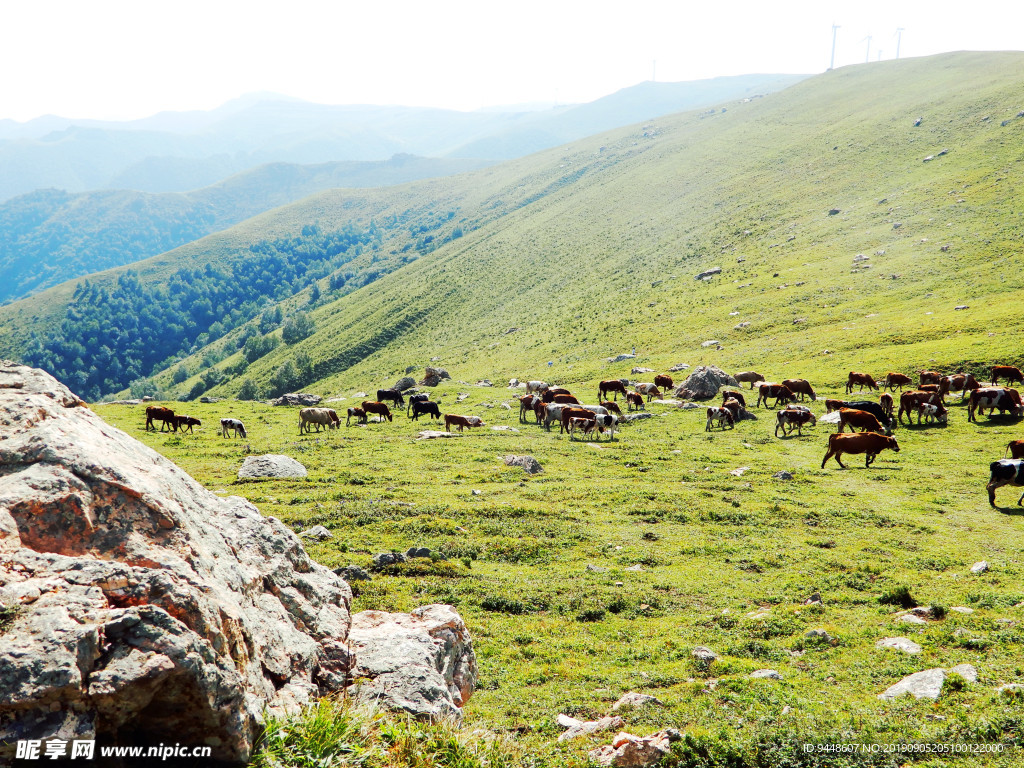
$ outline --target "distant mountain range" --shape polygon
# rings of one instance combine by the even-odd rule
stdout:
[[[497,160],[513,158],[627,124],[669,113],[780,90],[802,79],[801,75],[749,75],[680,83],[643,83],[587,104],[521,111],[458,111],[390,106],[335,106],[314,104],[271,94],[258,94],[238,99],[210,111],[167,113],[129,122],[83,121],[47,116],[23,123],[0,119],[0,201],[44,187],[74,192],[102,189],[129,189],[152,193],[188,191],[208,186],[232,175],[272,162],[311,164],[344,161],[382,161],[402,152],[422,156]]]

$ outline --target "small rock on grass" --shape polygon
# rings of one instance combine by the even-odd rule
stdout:
[[[917,654],[922,651],[922,647],[918,644],[904,637],[895,637],[891,638],[884,638],[876,642],[876,648],[888,648],[901,651],[910,654]]]
[[[612,712],[622,709],[636,709],[647,706],[665,706],[663,702],[651,695],[634,692],[628,692],[612,705]]]

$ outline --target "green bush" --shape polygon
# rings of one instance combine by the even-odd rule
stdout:
[[[882,594],[879,598],[879,603],[885,605],[896,605],[907,609],[917,607],[918,603],[911,595],[909,587],[902,585]]]

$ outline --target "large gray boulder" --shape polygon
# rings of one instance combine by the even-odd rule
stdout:
[[[351,661],[345,642],[349,630],[351,590],[344,581],[309,558],[297,537],[277,519],[264,517],[244,498],[221,498],[203,488],[173,463],[102,420],[65,387],[41,371],[0,362],[0,578],[0,608],[15,609],[15,619],[0,636],[0,740],[62,738],[109,739],[129,731],[140,743],[161,741],[211,745],[214,759],[247,761],[262,727],[264,710],[285,714],[321,694],[342,690]]]
[[[416,382],[414,378],[407,376],[401,378],[393,385],[392,389],[401,393],[402,393],[416,386]]]
[[[674,392],[675,396],[683,399],[704,400],[716,397],[720,389],[725,386],[738,386],[737,380],[716,366],[699,366],[691,374]]]
[[[322,400],[321,396],[308,393],[287,393],[269,402],[274,406],[288,406],[286,405],[309,407],[318,405]]]
[[[416,717],[434,721],[450,717],[461,718],[461,707],[470,699],[479,675],[471,638],[463,621],[450,605],[429,605],[413,610],[410,615],[369,610],[354,615],[348,639],[357,659],[352,677],[363,680],[356,690],[356,700],[407,712]]]
[[[436,367],[426,366],[424,379],[419,382],[419,386],[428,386],[433,387],[438,385],[442,380],[451,378],[446,369]]]
[[[301,463],[294,459],[284,455],[267,454],[258,456],[246,456],[238,473],[239,479],[266,479],[307,477],[307,470]]]

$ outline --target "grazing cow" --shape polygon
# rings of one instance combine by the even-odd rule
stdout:
[[[924,415],[926,424],[937,422],[943,424],[947,423],[948,419],[948,410],[942,405],[930,403],[920,403],[918,406],[918,422],[919,426]]]
[[[723,398],[723,402],[731,398],[736,400],[746,409],[746,405],[745,398],[741,392],[734,390],[722,390],[721,394]]]
[[[779,437],[779,429],[781,428],[784,435],[790,435],[794,428],[798,431],[798,436],[802,436],[801,426],[816,426],[816,419],[813,413],[808,410],[799,410],[790,408],[786,408],[777,412],[777,422],[775,430],[776,437]]]
[[[607,415],[610,411],[603,405],[578,405],[578,407],[589,411],[592,413],[600,415]]]
[[[851,393],[855,386],[862,388],[866,386],[871,389],[878,390],[879,388],[873,377],[870,374],[850,371],[848,375],[848,379],[846,387],[846,393]]]
[[[809,396],[812,401],[816,401],[816,396],[814,390],[807,380],[803,379],[786,379],[781,383],[788,388],[796,395],[798,395],[801,402],[803,401],[805,395]]]
[[[851,432],[856,432],[858,428],[862,432],[883,432],[883,426],[877,418],[872,414],[868,412],[856,409],[847,408],[843,408],[839,410],[840,418],[837,432],[843,432],[848,424],[851,428]]]
[[[961,391],[961,402],[969,391],[977,390],[981,386],[973,374],[958,373],[943,377],[940,386],[944,388],[944,394],[950,392]]]
[[[915,372],[919,375],[919,385],[932,384],[938,384],[943,375],[939,372],[935,371],[927,371],[919,370]]]
[[[457,426],[461,433],[466,427],[470,428],[478,426],[486,426],[479,417],[468,417],[457,415],[447,414],[444,416],[445,430],[450,432],[452,426]]]
[[[673,378],[665,374],[656,374],[653,383],[664,391],[670,390],[673,386]]]
[[[991,382],[994,387],[998,382],[999,378],[1006,378],[1008,385],[1015,382],[1024,383],[1024,373],[1018,368],[1014,366],[997,365],[991,367]]]
[[[596,414],[595,420],[600,429],[603,430],[607,429],[610,435],[609,440],[614,440],[614,431],[619,419],[613,414]]]
[[[660,399],[662,394],[654,383],[637,383],[634,388],[636,392],[647,397],[647,402],[650,402],[654,398]]]
[[[913,413],[918,412],[920,404],[941,404],[941,398],[937,392],[929,392],[921,390],[908,390],[901,393],[900,404],[899,410],[897,416],[898,423],[902,424],[902,418],[905,413],[908,419],[908,424],[912,422]]]
[[[537,380],[531,380],[526,383],[526,390],[527,394],[542,392],[548,389],[549,385],[545,382]]]
[[[641,394],[633,392],[629,392],[626,394],[627,406],[627,411],[640,410],[646,410],[643,397]]]
[[[746,411],[745,407],[736,398],[728,398],[723,402],[722,407],[730,411],[733,416],[733,421],[738,422],[742,418]]]
[[[606,399],[608,393],[613,393],[613,400],[617,400],[617,396],[620,392],[625,398],[628,394],[625,384],[620,380],[608,380],[599,382],[598,397],[599,401]]]
[[[181,416],[176,415],[174,418],[175,420],[175,431],[179,430],[183,432],[187,430],[189,433],[193,433],[193,426],[201,426],[201,421],[197,418],[185,415]]]
[[[564,388],[550,387],[542,392],[542,398],[543,402],[548,403],[554,402],[554,398],[559,395],[571,395],[570,391]]]
[[[892,417],[894,409],[894,401],[892,395],[888,392],[883,392],[879,398],[879,404],[885,412],[887,416]]]
[[[1015,459],[1011,460],[1003,459],[990,463],[990,479],[986,487],[988,491],[990,505],[995,508],[995,490],[1001,486],[1010,485],[1019,487],[1024,486],[1024,460]],[[1017,502],[1020,507],[1024,501],[1024,493]]]
[[[544,402],[539,395],[532,394],[528,394],[520,397],[520,415],[519,419],[521,423],[526,423],[526,413],[535,409],[536,404]]]
[[[1014,459],[1024,459],[1024,440],[1013,440],[1008,444],[1007,448],[1004,452],[1004,459],[1009,452],[1010,457]]]
[[[898,372],[888,372],[885,377],[882,383],[882,386],[894,392],[897,385],[902,392],[904,386],[908,386],[912,384],[912,380],[910,377]]]
[[[156,428],[154,423],[157,421],[163,422],[159,431],[164,431],[165,426],[170,431],[177,431],[177,426],[174,411],[166,407],[154,406],[148,406],[146,409],[146,418],[145,429],[149,430],[151,426],[155,432]]]
[[[413,404],[412,409],[411,419],[416,421],[420,415],[425,414],[429,415],[433,419],[439,420],[442,416],[440,412],[439,403],[429,401],[418,401]]]
[[[840,460],[843,453],[858,454],[866,454],[866,467],[870,467],[877,456],[883,449],[890,449],[898,453],[900,449],[895,438],[874,432],[864,432],[860,433],[848,434],[834,433],[829,435],[828,444],[828,450],[820,466],[824,468],[828,459],[834,457],[841,468],[847,468]]]
[[[393,389],[382,389],[376,391],[378,402],[382,402],[386,400],[392,402],[397,407],[405,405],[405,401],[400,391]]]
[[[330,429],[336,429],[339,425],[337,415],[332,409],[322,408],[304,408],[299,411],[300,419],[300,435],[304,433],[309,433],[311,425],[315,426],[318,433],[322,425]]]
[[[826,405],[826,413],[830,413],[834,411],[837,411],[846,406],[846,402],[841,400],[833,399],[826,399],[825,403]]]
[[[765,376],[753,371],[747,371],[735,374],[733,378],[739,383],[749,382],[751,391],[754,387],[754,384],[758,382],[765,382]]]
[[[347,410],[346,426],[350,426],[350,421],[354,416],[357,420],[357,424],[367,424],[367,415],[365,409],[358,407],[349,407]]]
[[[411,415],[412,405],[415,402],[425,402],[429,400],[429,393],[416,393],[408,396],[407,416]]]
[[[717,422],[724,431],[727,424],[729,428],[734,428],[734,419],[732,413],[729,409],[722,407],[712,407],[706,408],[707,418],[705,431],[711,431],[712,427],[712,422]]]
[[[621,416],[622,414],[621,410],[615,401],[603,401],[599,404],[602,406],[608,411],[617,415]]]
[[[559,415],[560,419],[560,432],[568,431],[569,427],[569,420],[572,418],[582,418],[596,420],[597,414],[586,409],[569,405],[565,405]]]
[[[977,421],[975,414],[977,412],[984,416],[984,410],[988,407],[990,419],[995,409],[999,409],[1001,415],[1008,411],[1015,417],[1024,416],[1024,410],[1019,393],[1015,389],[994,387],[980,388],[971,392],[968,405],[968,421]]]
[[[551,423],[556,421],[561,423],[562,419],[562,411],[573,408],[573,406],[564,404],[556,404],[552,403],[543,405],[543,422],[546,429],[550,431]]]
[[[579,400],[574,396],[570,394],[558,394],[553,397],[552,402],[560,404],[570,404],[579,405]]]
[[[842,407],[865,411],[874,416],[881,423],[884,428],[885,434],[891,434],[896,425],[896,421],[886,414],[884,409],[881,404],[871,401],[849,401],[844,403]]]
[[[568,430],[570,435],[570,439],[573,439],[576,430],[579,429],[585,435],[591,434],[598,430],[598,425],[596,420],[588,419],[581,417],[572,417],[568,419],[569,426]]]
[[[361,406],[368,416],[372,414],[378,415],[380,421],[386,418],[388,422],[393,422],[393,417],[387,405],[378,401],[362,401]]]
[[[768,408],[768,398],[775,398],[775,406],[778,407],[780,403],[785,404],[794,400],[793,392],[787,387],[781,384],[775,383],[759,383],[759,392],[756,407],[759,407],[763,402],[765,407]]]
[[[220,420],[222,431],[222,436],[226,438],[230,429],[235,437],[241,436],[243,438],[247,438],[247,434],[244,425],[240,420],[232,418],[223,418]]]

